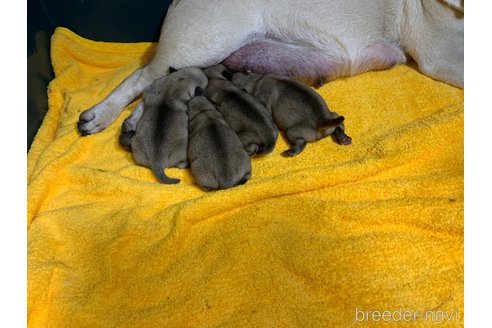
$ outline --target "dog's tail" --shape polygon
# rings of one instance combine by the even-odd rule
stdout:
[[[156,162],[152,165],[152,169],[153,173],[161,183],[168,184],[176,184],[180,182],[180,179],[172,178],[171,178],[166,175],[162,166],[162,164]]]
[[[326,137],[329,135],[333,134],[335,130],[339,127],[341,127],[342,132],[343,130],[343,126],[344,118],[343,116],[339,116],[335,118],[325,119],[325,120],[321,122],[320,126],[317,128],[316,133],[316,138],[319,139]]]
[[[345,116],[339,116],[335,118],[324,119],[326,120],[322,121],[320,126],[319,129],[325,129],[331,127],[335,127],[343,123],[345,118],[343,117]]]

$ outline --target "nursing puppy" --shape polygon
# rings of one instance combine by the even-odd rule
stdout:
[[[285,156],[292,157],[303,151],[307,142],[312,142],[333,134],[339,144],[350,144],[352,139],[344,133],[343,122],[345,118],[329,110],[323,98],[313,90],[307,86],[287,78],[269,74],[267,75],[235,73],[232,78],[233,83],[250,93],[272,111],[274,121],[280,130],[284,131],[287,139],[293,147],[281,153]]]
[[[239,88],[226,78],[231,78],[232,74],[226,70],[225,65],[217,65],[204,70],[205,74],[210,78],[206,91],[205,96],[215,104],[218,111],[222,114],[229,125],[236,133],[244,148],[249,155],[260,155],[270,153],[274,148],[278,135],[278,130],[273,121],[271,113],[266,107],[252,96]]]
[[[198,96],[188,101],[189,129],[188,157],[192,173],[200,187],[205,190],[227,189],[246,182],[251,176],[251,165],[249,157],[235,133],[210,101],[205,96]]]
[[[124,120],[119,138],[119,142],[126,150],[131,150],[131,143],[135,135],[136,129],[137,124],[143,113],[144,107],[144,101],[140,101],[131,115]],[[155,83],[158,81],[154,82]]]
[[[385,0],[362,1],[358,0],[281,0],[274,1],[252,0],[205,1],[191,0],[175,0],[169,8],[161,30],[158,46],[151,62],[135,71],[104,99],[79,115],[78,129],[82,135],[94,134],[103,130],[116,120],[125,107],[155,80],[169,74],[168,67],[180,68],[189,66],[208,67],[223,62],[231,70],[278,74],[319,84],[341,77],[354,75],[371,70],[387,69],[397,64],[405,63],[408,56],[415,60],[421,72],[433,78],[463,88],[464,46],[463,0],[407,0],[403,1]]]
[[[187,103],[194,95],[197,89],[206,87],[208,80],[200,68],[184,68],[166,77],[156,80],[150,87],[145,90],[143,97],[143,106],[141,112],[141,117],[132,117],[136,122],[136,131],[130,139],[131,148],[135,162],[146,167],[150,167],[160,182],[168,184],[180,183],[179,179],[171,178],[166,175],[164,169],[170,167],[177,167],[182,168],[187,167],[188,124]]]

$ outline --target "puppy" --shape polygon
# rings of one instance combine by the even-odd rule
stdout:
[[[94,134],[103,130],[113,122],[130,102],[155,80],[169,74],[168,67],[180,68],[189,66],[208,67],[223,62],[230,70],[278,74],[319,84],[341,77],[354,75],[371,70],[386,69],[407,61],[407,56],[415,60],[420,71],[433,78],[463,88],[464,26],[463,13],[455,7],[463,8],[463,1],[451,0],[408,0],[404,1],[384,0],[361,1],[357,0],[281,0],[274,1],[252,0],[248,1],[238,0],[219,1],[175,0],[169,8],[161,30],[159,43],[154,56],[150,63],[134,72],[103,100],[81,114],[79,118],[78,129],[82,135]]]
[[[271,113],[265,106],[248,93],[240,89],[227,79],[232,77],[232,73],[228,72],[223,64],[204,69],[205,74],[210,78],[206,91],[205,96],[215,104],[218,110],[224,117],[227,122],[236,133],[244,148],[250,156],[270,153],[274,148],[278,135],[278,130],[273,121]]]
[[[287,78],[269,74],[264,76],[253,73],[247,74],[238,72],[233,75],[232,80],[234,84],[250,93],[271,110],[276,126],[285,132],[286,136],[292,147],[281,154],[285,156],[292,157],[303,151],[307,142],[312,142],[333,134],[339,144],[351,144],[351,138],[345,135],[343,125],[344,117],[339,116],[335,113],[330,112],[323,98],[308,86]]]
[[[131,149],[136,163],[151,168],[154,174],[160,182],[169,184],[179,183],[179,179],[170,178],[165,174],[164,169],[170,167],[177,167],[182,168],[187,167],[188,124],[187,103],[194,95],[197,89],[205,88],[209,81],[200,68],[191,67],[179,70],[166,77],[156,80],[150,87],[145,90],[143,97],[143,106],[141,112],[141,117],[133,117],[137,123],[134,136],[130,138]]]
[[[121,132],[119,138],[119,143],[127,150],[131,150],[131,142],[135,134],[137,124],[143,113],[144,107],[144,102],[140,101],[130,116],[126,118],[122,125]],[[155,83],[158,81],[154,82]]]
[[[245,183],[251,176],[251,165],[249,157],[237,136],[211,102],[205,96],[198,96],[188,101],[189,129],[188,156],[192,173],[200,187],[205,190],[227,189]]]

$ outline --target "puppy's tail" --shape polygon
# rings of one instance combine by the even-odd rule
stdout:
[[[171,178],[166,175],[163,168],[161,164],[157,163],[152,164],[152,169],[153,173],[161,183],[166,184],[176,184],[180,182],[180,180],[175,178]]]
[[[343,123],[344,122],[344,118],[343,116],[339,116],[335,118],[326,119],[322,122],[320,128],[318,129],[324,129],[330,127],[335,127]]]

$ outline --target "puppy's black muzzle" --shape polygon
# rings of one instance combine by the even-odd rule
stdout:
[[[195,90],[194,95],[195,97],[200,96],[202,96],[204,94],[204,90],[200,87],[196,87]]]

